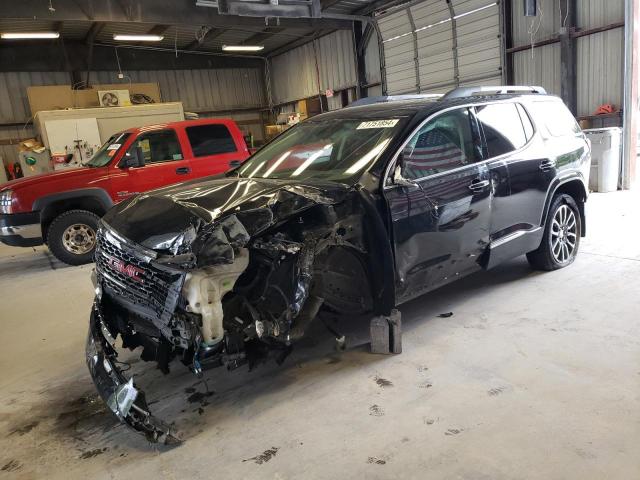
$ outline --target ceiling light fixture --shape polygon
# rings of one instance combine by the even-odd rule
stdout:
[[[222,48],[223,51],[240,51],[251,52],[260,51],[264,49],[264,46],[252,45],[223,45]]]
[[[60,34],[59,32],[12,32],[10,33],[4,33],[0,34],[0,38],[5,39],[54,39],[59,38]]]
[[[151,42],[162,41],[164,37],[163,35],[143,34],[139,35],[135,34],[114,34],[112,38],[116,41],[142,41]]]

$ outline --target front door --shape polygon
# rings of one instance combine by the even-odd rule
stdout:
[[[185,159],[178,139],[174,129],[155,130],[140,134],[129,147],[124,158],[140,146],[144,157],[145,163],[144,167],[116,168],[111,178],[112,186],[116,196],[116,200],[120,201],[142,192],[187,180],[193,177],[189,160]]]
[[[478,261],[489,241],[491,186],[489,170],[482,160],[481,142],[475,118],[467,107],[442,112],[424,124],[409,140],[401,153],[400,162],[403,184],[395,184],[385,190],[392,217],[397,278],[396,293],[399,303],[408,300],[478,269]]]

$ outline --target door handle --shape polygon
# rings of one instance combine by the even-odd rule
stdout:
[[[548,171],[554,168],[555,168],[556,164],[555,160],[547,159],[543,160],[542,160],[538,168],[542,171]]]
[[[239,160],[231,160],[228,165],[229,165],[230,168],[236,168],[240,166],[241,165],[241,161]]]
[[[480,191],[489,186],[490,182],[487,180],[482,180],[476,179],[467,187],[473,191]]]
[[[189,173],[191,171],[189,167],[179,167],[174,171],[179,175],[185,175]]]

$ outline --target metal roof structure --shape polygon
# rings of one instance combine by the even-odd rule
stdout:
[[[54,12],[48,12],[46,3],[27,0],[17,5],[12,2],[0,2],[0,33],[13,32],[58,31],[65,42],[92,42],[97,45],[114,45],[125,47],[129,45],[113,40],[113,34],[160,34],[164,40],[148,45],[157,48],[214,53],[220,53],[223,45],[243,45],[258,44],[265,47],[262,51],[245,55],[268,56],[274,53],[281,53],[320,36],[339,29],[351,28],[351,15],[370,15],[374,10],[398,1],[338,0],[321,0],[321,17],[308,19],[298,18],[253,17],[210,14],[216,9],[204,5],[215,2],[184,0],[180,2],[165,0],[155,1],[151,7],[151,0],[133,0],[140,13],[129,17],[137,20],[119,21],[128,15],[113,14],[113,8],[122,9],[115,1],[105,0],[104,12],[97,13],[77,11],[68,5],[79,3],[68,0],[53,0]],[[186,6],[180,10],[194,13],[176,15],[171,12],[181,3]],[[166,15],[162,15],[159,4],[167,4]],[[0,42],[0,48],[8,43]],[[145,10],[151,11],[147,16]]]

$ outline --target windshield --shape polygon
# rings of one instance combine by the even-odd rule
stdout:
[[[241,177],[303,180],[308,178],[336,181],[347,179],[366,170],[383,152],[400,126],[401,119],[386,118],[377,120],[347,119],[337,119],[322,121],[305,122],[289,130],[260,150],[245,163],[239,171]]]
[[[85,165],[89,167],[102,167],[108,164],[126,141],[130,134],[131,133],[117,133],[110,137],[108,141],[101,147]]]

